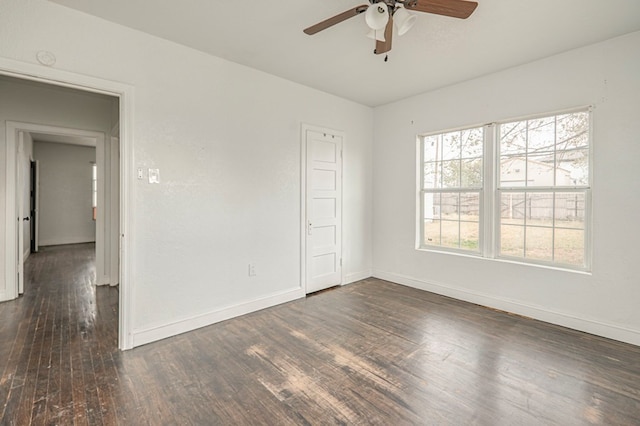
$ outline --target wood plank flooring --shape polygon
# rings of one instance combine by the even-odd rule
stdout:
[[[244,425],[382,424],[387,425],[640,425],[640,348],[500,312],[372,278],[125,352],[117,351],[117,288],[95,287],[93,244],[46,248],[28,259],[26,293],[18,300],[0,304],[0,425]]]

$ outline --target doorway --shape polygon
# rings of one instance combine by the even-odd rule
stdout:
[[[29,205],[31,182],[31,163],[38,159],[39,168],[46,171],[39,193],[38,199],[34,204],[42,204],[44,211],[40,208],[36,209],[37,217],[33,220],[39,232],[33,235],[36,240],[33,245],[42,246],[62,245],[77,243],[95,242],[96,252],[96,285],[118,284],[118,277],[109,275],[119,261],[118,257],[112,257],[110,248],[113,242],[117,242],[118,226],[111,226],[111,203],[118,198],[119,188],[110,186],[110,173],[118,173],[117,158],[110,158],[108,145],[104,133],[39,124],[8,121],[7,146],[9,150],[16,148],[15,163],[17,185],[12,191],[7,181],[7,194],[15,192],[18,223],[16,231],[18,248],[16,252],[18,293],[22,293],[24,276],[23,271],[24,261],[30,252],[27,248],[31,237]],[[92,163],[98,164],[97,195],[100,207],[94,220],[88,204],[92,201]]]
[[[40,84],[52,91],[74,90],[82,93],[86,96],[97,94],[113,97],[117,102],[113,109],[119,114],[119,122],[113,127],[115,134],[110,131],[102,132],[103,145],[106,159],[112,154],[109,162],[105,161],[103,170],[115,171],[116,176],[105,174],[102,181],[116,183],[110,198],[116,199],[110,208],[103,209],[104,214],[101,229],[109,229],[108,223],[114,225],[112,231],[105,235],[104,241],[110,241],[109,248],[102,244],[103,255],[98,257],[105,259],[103,276],[108,276],[109,280],[103,284],[112,283],[119,284],[118,299],[118,348],[123,349],[130,349],[133,344],[130,331],[131,290],[128,284],[130,271],[131,256],[125,256],[129,251],[130,245],[122,230],[132,228],[128,207],[133,196],[129,180],[122,171],[131,164],[133,155],[130,143],[131,96],[132,88],[126,85],[74,74],[58,70],[36,67],[0,58],[0,78],[10,78]],[[17,183],[17,146],[12,146],[26,132],[40,131],[26,128],[20,122],[7,122],[6,131],[7,154],[6,158],[5,207],[5,266],[4,282],[0,284],[0,296],[5,300],[16,298],[18,291],[20,266],[18,260],[23,252],[18,250],[18,236],[23,235],[21,226],[16,224],[20,205],[27,205],[26,209],[29,219],[29,230],[25,248],[38,250],[38,228],[37,187],[35,193],[35,208],[31,207],[30,193],[28,203],[20,203],[16,196]],[[33,170],[29,160],[27,176],[31,182],[32,174],[37,173],[37,166]],[[119,143],[114,146],[105,142],[115,140]],[[121,262],[110,262],[110,256]],[[117,277],[109,277],[115,270]],[[98,221],[101,216],[98,209]],[[37,220],[31,221],[32,215]],[[107,211],[112,213],[109,217]]]
[[[342,148],[344,135],[340,132],[304,125],[302,133],[303,186],[304,190],[302,211],[303,215],[302,245],[303,249],[303,282],[307,294],[342,284]]]

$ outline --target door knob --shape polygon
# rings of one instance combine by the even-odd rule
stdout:
[[[30,219],[30,217],[25,217],[24,216],[23,221],[29,221]]]

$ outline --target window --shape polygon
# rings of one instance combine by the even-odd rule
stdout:
[[[588,269],[588,225],[590,198],[590,113],[587,109],[567,113],[507,122],[430,135],[420,136],[422,157],[420,161],[421,181],[420,196],[421,218],[419,222],[419,248],[438,249],[474,254],[492,258],[500,258],[580,269]]]
[[[97,215],[97,167],[96,163],[91,163],[92,173],[92,219],[96,221]]]

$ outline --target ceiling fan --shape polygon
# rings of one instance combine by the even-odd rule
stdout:
[[[474,11],[478,5],[476,1],[460,0],[369,0],[369,4],[360,5],[304,29],[304,33],[312,35],[357,15],[364,13],[366,22],[371,30],[368,36],[376,40],[375,54],[382,54],[391,50],[394,19],[399,35],[406,33],[414,24],[416,17],[407,11],[415,11],[435,14],[464,19],[468,18]]]

